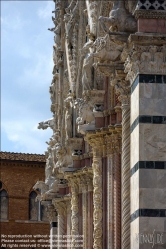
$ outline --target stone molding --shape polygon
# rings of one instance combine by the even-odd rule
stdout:
[[[136,19],[166,19],[165,12],[166,11],[153,11],[147,10],[149,11],[145,10],[136,10],[134,13]]]

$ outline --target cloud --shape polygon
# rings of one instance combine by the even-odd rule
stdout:
[[[2,123],[2,130],[6,135],[8,140],[12,142],[14,142],[14,146],[13,150],[15,150],[24,153],[33,153],[42,154],[46,151],[47,147],[46,143],[43,140],[48,141],[50,136],[52,135],[52,131],[53,130],[49,129],[45,131],[36,129],[33,128],[35,124],[36,120],[24,120],[26,121],[20,120],[10,120],[12,121],[7,121]],[[2,150],[6,150],[5,148],[3,149],[3,143],[2,145]]]
[[[16,1],[16,3],[8,1],[2,1],[3,9],[1,18],[2,26],[2,83],[2,96],[1,100],[2,108],[1,117],[1,122],[3,137],[1,144],[1,150],[26,153],[44,153],[47,147],[45,141],[48,141],[52,134],[52,129],[42,130],[37,130],[37,124],[41,121],[50,118],[52,115],[50,111],[49,86],[51,82],[52,76],[53,63],[52,56],[53,36],[51,32],[47,31],[47,28],[52,24],[51,13],[54,7],[54,2],[38,1]]]

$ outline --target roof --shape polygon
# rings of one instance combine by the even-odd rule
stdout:
[[[40,162],[46,162],[46,156],[43,154],[36,154],[22,153],[6,152],[0,152],[0,159],[9,160],[16,160],[21,161],[19,160],[27,161],[31,161],[35,162],[33,161]]]

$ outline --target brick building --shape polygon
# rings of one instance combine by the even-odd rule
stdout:
[[[45,155],[30,154],[14,153],[4,152],[0,152],[1,164],[0,192],[0,208],[1,234],[7,235],[37,235],[35,234],[45,235],[49,234],[49,224],[45,208],[39,201],[35,201],[37,195],[37,191],[34,191],[33,187],[38,180],[44,180]],[[4,242],[3,245],[4,248]]]

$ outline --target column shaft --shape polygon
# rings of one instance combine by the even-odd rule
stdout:
[[[122,249],[129,249],[130,247],[130,108],[129,104],[123,104],[122,102],[122,167],[122,211]]]

